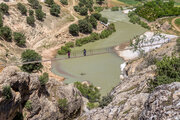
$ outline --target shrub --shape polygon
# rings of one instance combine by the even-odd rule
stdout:
[[[80,20],[78,21],[79,31],[86,34],[91,33],[92,33],[92,25],[90,23],[89,24],[87,20]]]
[[[119,7],[113,7],[112,6],[111,11],[119,11]]]
[[[3,27],[3,18],[1,14],[0,15],[0,27]]]
[[[1,3],[0,6],[0,12],[5,13],[3,14],[8,14],[9,8],[9,6],[7,4],[3,3]]]
[[[60,2],[64,5],[68,5],[68,0],[60,0]]]
[[[20,47],[24,47],[26,43],[26,38],[23,34],[18,32],[14,32],[14,39],[16,43],[16,45],[18,45]]]
[[[29,111],[32,110],[32,102],[28,100],[25,104],[25,108]]]
[[[29,16],[33,16],[34,15],[34,11],[33,10],[29,10]]]
[[[49,77],[48,73],[44,72],[46,73],[42,73],[44,74],[40,76],[39,79],[41,86],[46,86],[44,85],[48,82],[49,78]]]
[[[38,0],[28,0],[28,1],[33,9],[42,9],[42,6],[40,5]]]
[[[154,80],[150,80],[149,83],[149,91],[154,90],[154,88],[160,85],[165,84],[169,84],[173,82],[180,82],[180,57],[178,57],[172,56],[174,57],[169,58],[171,57],[164,57],[162,61],[157,61],[156,65],[157,67],[156,72],[156,76]]]
[[[95,103],[88,102],[87,104],[87,108],[91,110],[92,109],[98,107],[98,105],[99,104]]]
[[[54,4],[54,0],[45,0],[45,3],[48,4],[49,7],[52,7],[50,6]]]
[[[31,15],[27,17],[26,20],[29,25],[34,26],[35,24],[35,20],[34,16],[31,16]]]
[[[74,36],[78,36],[79,34],[79,26],[77,24],[73,24],[69,26],[69,33]]]
[[[6,41],[11,42],[12,40],[12,31],[9,27],[5,26],[6,27],[1,27],[0,30],[0,36],[6,40]]]
[[[82,7],[81,9],[80,7],[79,13],[80,11],[80,15],[85,16],[88,14],[88,9],[86,7]]]
[[[74,43],[73,42],[69,42],[64,45],[70,48],[73,48],[74,47]]]
[[[58,54],[60,55],[64,55],[68,53],[68,51],[72,51],[71,50],[68,46],[62,46],[60,50],[58,50]]]
[[[99,13],[95,13],[91,15],[94,16],[97,20],[101,20],[100,19],[102,15]]]
[[[50,11],[51,15],[58,16],[59,16],[60,12],[60,6],[56,4],[53,4],[51,7]]]
[[[100,19],[99,20],[104,23],[107,24],[108,23],[108,19],[104,17],[100,17]]]
[[[38,61],[42,60],[42,57],[37,53],[33,50],[28,49],[22,53],[21,58],[23,62],[29,62]],[[21,69],[24,71],[29,73],[41,71],[41,70],[43,67],[43,65],[39,62],[35,63],[31,63],[22,65]]]
[[[103,30],[100,35],[101,40],[102,39],[107,38],[110,34],[111,36],[112,32],[108,30]]]
[[[96,0],[97,3],[101,5],[105,0]]]
[[[7,99],[5,100],[8,100],[12,98],[13,97],[12,93],[11,88],[10,86],[5,86],[3,87],[2,96],[3,96]]]
[[[108,96],[103,96],[101,102],[100,100],[100,105],[99,106],[103,108],[105,107],[103,106],[107,106],[111,101],[112,103],[113,96],[111,95],[106,95]]]
[[[36,16],[36,17],[38,20],[43,21],[46,15],[41,9],[37,9],[35,10]]]
[[[98,102],[100,100],[100,96],[101,96],[99,91],[95,86],[91,85],[87,86],[86,84],[82,84],[79,82],[75,82],[74,84],[77,89],[81,92],[83,96],[87,98],[90,102]]]
[[[58,102],[58,106],[61,111],[62,112],[66,112],[68,109],[68,101],[65,97],[64,99],[59,99]]]
[[[20,11],[22,15],[26,15],[27,11],[26,7],[21,3],[18,3],[17,6]]]

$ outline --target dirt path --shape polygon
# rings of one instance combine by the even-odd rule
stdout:
[[[172,20],[172,24],[176,30],[180,32],[180,28],[175,24],[175,20],[179,18],[180,18],[180,17],[177,17]]]

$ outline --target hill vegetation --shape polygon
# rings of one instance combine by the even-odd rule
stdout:
[[[174,2],[173,0],[169,0],[169,2],[165,2],[162,0],[155,0],[148,2],[144,3],[144,5],[137,7],[137,10],[136,8],[135,13],[141,17],[146,19],[147,20],[151,22],[151,21],[155,21],[158,17],[159,18],[167,16],[176,16],[180,15],[180,8],[178,7],[174,7]]]

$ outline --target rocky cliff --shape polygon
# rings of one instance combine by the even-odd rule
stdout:
[[[48,82],[45,86],[41,86],[39,80],[39,76],[36,74],[30,74],[22,72],[21,73],[17,67],[9,67],[5,69],[4,69],[2,73],[0,75],[0,120],[11,120],[16,117],[19,113],[23,115],[24,119],[33,120],[50,120],[65,119],[69,118],[70,119],[75,117],[80,114],[81,111],[82,101],[81,93],[75,88],[71,85],[64,85],[62,82],[51,79]],[[3,95],[3,87],[7,85],[10,85],[11,87],[12,94],[12,98],[7,100]],[[66,111],[62,111],[59,107],[58,102],[59,99],[66,99],[67,101],[67,109]],[[32,109],[27,109],[24,104],[28,101],[30,101],[30,108]]]

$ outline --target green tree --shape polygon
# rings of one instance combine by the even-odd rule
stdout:
[[[59,99],[58,102],[58,106],[61,111],[62,112],[66,112],[68,109],[68,101],[65,97],[64,99]]]
[[[76,12],[79,12],[80,11],[80,7],[79,6],[75,6],[73,7]]]
[[[5,13],[3,14],[8,14],[9,8],[9,6],[7,4],[3,3],[1,3],[0,6],[0,12]]]
[[[106,24],[108,23],[108,19],[104,17],[102,17],[101,16],[100,21]]]
[[[0,36],[6,40],[6,41],[11,42],[12,40],[12,31],[9,27],[5,26],[3,27],[1,27],[0,30]]]
[[[31,15],[27,17],[26,20],[29,25],[34,26],[35,24],[35,20],[34,16]]]
[[[28,0],[28,1],[33,9],[42,9],[42,6],[40,5],[38,0]]]
[[[49,77],[48,73],[44,72],[46,73],[42,73],[44,74],[40,76],[39,79],[41,86],[43,86],[48,82],[49,78]]]
[[[113,96],[111,95],[106,95],[108,96],[103,96],[101,102],[100,100],[100,105],[99,106],[103,108],[105,107],[103,106],[107,106],[111,101],[112,103]]]
[[[50,11],[51,15],[58,16],[59,16],[60,12],[60,6],[56,4],[53,4],[51,7]]]
[[[91,15],[94,16],[98,21],[100,19],[102,15],[99,13],[95,13]]]
[[[34,11],[33,10],[29,10],[29,16],[34,16]]]
[[[90,16],[89,21],[95,30],[97,27],[97,21],[95,17],[94,16]]]
[[[50,6],[54,4],[54,0],[45,0],[45,3],[48,4],[49,7],[52,7]]]
[[[25,38],[24,34],[18,32],[14,32],[14,39],[16,43],[16,45],[18,45],[20,47],[25,47],[26,41],[26,36]]]
[[[79,31],[86,34],[91,33],[92,33],[92,25],[91,24],[86,21],[88,20],[80,20],[78,21]]]
[[[68,0],[60,0],[61,3],[65,5],[68,5]]]
[[[77,24],[73,24],[69,26],[69,33],[74,36],[78,36],[79,34],[79,26]]]
[[[82,7],[81,9],[80,7],[79,13],[80,11],[80,15],[85,16],[88,14],[88,10],[87,7]]]
[[[60,55],[64,55],[68,53],[68,51],[71,51],[70,47],[66,46],[62,46],[60,50],[58,50],[58,54]]]
[[[12,98],[13,97],[12,93],[11,88],[10,86],[5,86],[3,87],[2,96],[3,96],[8,100]]]
[[[26,15],[27,11],[26,7],[21,3],[19,3],[18,2],[17,7],[20,11],[22,15]]]
[[[1,14],[0,15],[0,27],[3,27],[3,18]]]
[[[42,57],[37,53],[33,50],[28,49],[22,53],[21,58],[23,62],[29,62],[38,61],[42,60]],[[29,73],[41,71],[41,70],[43,67],[43,65],[39,62],[35,62],[37,63],[31,63],[22,65],[21,69],[24,71]]]
[[[41,9],[37,9],[35,10],[36,16],[36,17],[38,20],[43,21],[46,15]]]

